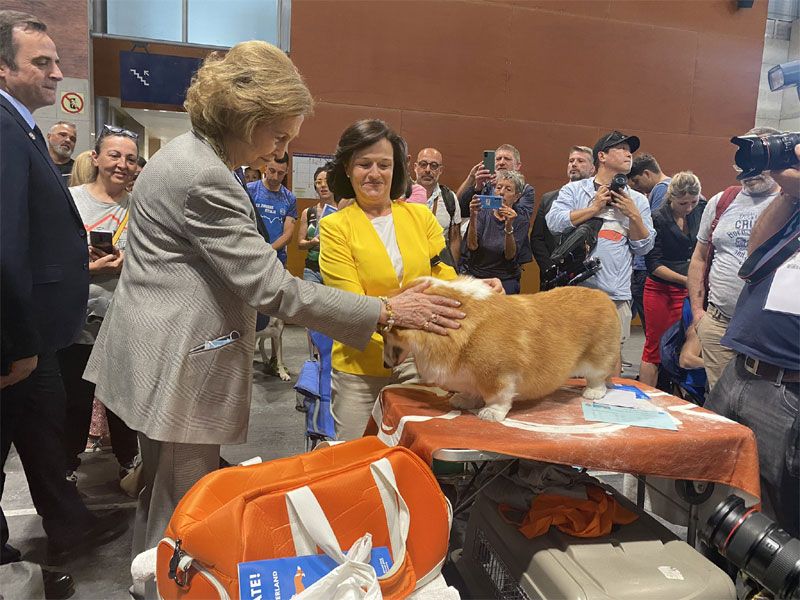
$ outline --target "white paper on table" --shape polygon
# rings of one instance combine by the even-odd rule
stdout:
[[[627,390],[609,389],[604,397],[593,402],[596,404],[601,404],[611,406],[629,408],[641,410],[658,411],[660,408],[648,400],[637,398],[635,393]]]
[[[795,254],[776,270],[768,295],[765,306],[765,310],[796,315],[800,315],[800,279],[800,251]]]

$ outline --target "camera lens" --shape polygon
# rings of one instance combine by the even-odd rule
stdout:
[[[612,178],[610,186],[610,190],[619,193],[624,189],[627,184],[627,177],[623,174],[617,174]]]
[[[766,170],[778,170],[787,168],[799,162],[793,148],[800,143],[800,133],[783,133],[766,136],[749,135],[732,137],[730,141],[738,147],[735,156],[735,164],[743,170],[736,178],[740,180],[755,176]]]
[[[762,513],[745,507],[743,499],[731,494],[726,500],[719,504],[708,520],[707,529],[701,532],[701,538],[708,545],[714,547],[731,562],[766,588],[780,598],[797,598],[800,591],[800,540],[793,538]]]

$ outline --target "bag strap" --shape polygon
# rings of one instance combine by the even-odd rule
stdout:
[[[126,228],[128,223],[130,211],[128,208],[120,224],[114,234],[112,238],[112,245],[116,246],[122,234]]]
[[[704,306],[707,306],[708,300],[709,284],[711,266],[714,255],[714,248],[712,240],[713,233],[723,215],[742,189],[742,186],[731,186],[725,189],[717,203],[715,210],[715,215],[710,227],[708,238],[708,249],[704,279],[705,295]]]
[[[722,216],[737,196],[742,191],[742,186],[729,186],[723,193],[716,206],[715,216],[711,224],[709,235],[709,242],[711,241],[711,237]]]
[[[297,556],[317,554],[317,547],[339,564],[344,563],[347,559],[323,510],[312,490],[307,485],[289,492],[285,495],[290,528]],[[387,458],[383,458],[370,465],[370,470],[380,495],[386,516],[393,561],[392,567],[383,577],[390,577],[404,563],[410,522],[410,512],[398,488],[391,464]]]

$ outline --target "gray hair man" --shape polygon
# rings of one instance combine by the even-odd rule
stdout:
[[[47,142],[49,155],[55,164],[64,179],[65,184],[68,184],[74,162],[72,155],[76,146],[77,136],[77,129],[75,124],[67,121],[59,121],[51,127],[47,135]]]

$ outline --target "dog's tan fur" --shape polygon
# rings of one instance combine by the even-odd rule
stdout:
[[[466,277],[460,277],[454,282],[435,281],[425,292],[458,299],[466,315],[459,329],[450,330],[447,337],[423,331],[396,329],[384,335],[384,358],[388,365],[399,364],[411,351],[423,380],[458,393],[450,401],[455,407],[469,409],[484,406],[477,415],[482,419],[496,421],[504,419],[514,400],[541,398],[554,391],[572,376],[586,377],[587,383],[583,396],[594,400],[605,396],[607,379],[619,373],[620,325],[615,305],[604,292],[582,287],[565,287],[538,294],[516,295],[486,294],[480,288],[483,284]]]

